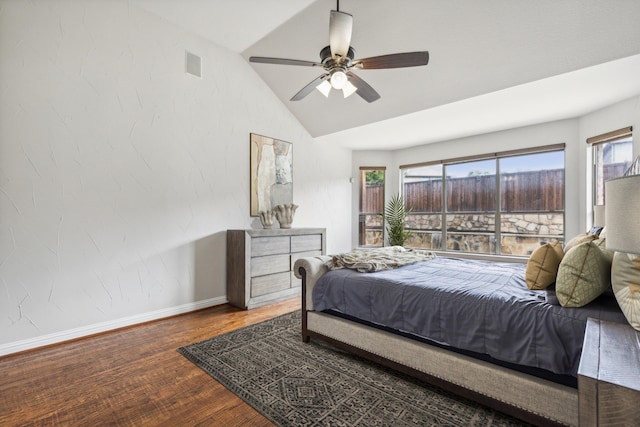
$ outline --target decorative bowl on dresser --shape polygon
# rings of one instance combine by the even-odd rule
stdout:
[[[227,230],[227,249],[226,262],[227,284],[227,298],[232,305],[242,308],[251,309],[301,294],[301,280],[296,278],[292,270],[296,260],[301,257],[312,257],[326,254],[326,228],[291,228],[289,229],[261,229]]]

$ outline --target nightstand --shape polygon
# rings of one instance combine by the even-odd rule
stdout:
[[[640,333],[627,324],[604,321],[588,318],[583,347],[578,373],[579,403],[579,418],[580,426],[640,426],[640,355]]]

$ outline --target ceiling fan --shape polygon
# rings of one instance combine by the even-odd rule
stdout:
[[[304,87],[292,97],[291,101],[301,100],[309,94],[316,88],[328,97],[331,88],[342,90],[345,98],[356,92],[361,97],[370,103],[375,101],[381,97],[368,83],[353,73],[353,69],[384,69],[410,67],[427,65],[429,60],[429,51],[423,51],[391,54],[360,59],[354,59],[355,51],[350,45],[351,40],[353,19],[352,15],[339,11],[339,0],[337,0],[337,10],[331,10],[329,33],[329,46],[324,47],[320,52],[321,62],[279,58],[250,56],[249,62],[259,63],[316,67],[321,67],[326,71]]]

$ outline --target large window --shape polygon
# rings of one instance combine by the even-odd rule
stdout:
[[[605,182],[610,179],[623,176],[625,172],[631,165],[633,157],[633,142],[631,132],[631,127],[618,130],[605,134],[590,138],[586,141],[592,145],[593,157],[593,205],[605,205],[606,200],[605,189]]]
[[[359,240],[359,246],[366,247],[376,247],[383,246],[384,238],[382,213],[384,209],[384,199],[385,167],[360,167],[360,174]]]
[[[457,159],[401,167],[402,190],[405,202],[411,213],[407,221],[407,227],[412,233],[407,243],[411,247],[490,254],[528,255],[543,242],[564,240],[564,145],[557,145],[537,149],[480,156],[469,159]]]

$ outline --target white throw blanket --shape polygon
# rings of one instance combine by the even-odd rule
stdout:
[[[364,273],[392,269],[411,264],[420,261],[430,260],[436,257],[434,253],[430,251],[407,249],[400,246],[385,247],[372,249],[356,249],[351,252],[333,255],[329,261],[325,262],[325,266],[330,270],[345,268],[353,269]]]

